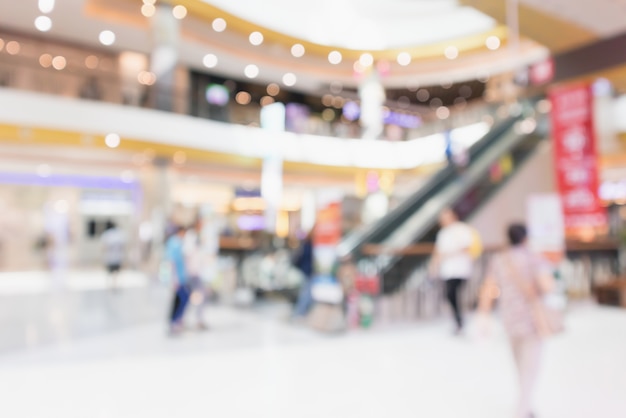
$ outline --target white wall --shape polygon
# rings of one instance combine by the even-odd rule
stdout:
[[[505,231],[507,226],[514,221],[524,222],[526,218],[526,201],[530,195],[538,193],[548,193],[556,191],[556,183],[553,162],[552,144],[546,141],[524,164],[519,171],[515,173],[513,178],[501,189],[495,195],[469,222],[480,232],[485,246],[501,245],[506,243]]]

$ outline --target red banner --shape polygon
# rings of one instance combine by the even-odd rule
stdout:
[[[340,203],[331,203],[318,211],[317,216],[317,220],[313,238],[315,246],[335,246],[340,242],[342,234],[341,227],[341,207]]]
[[[566,229],[571,233],[582,229],[604,227],[607,223],[606,211],[601,205],[599,194],[598,165],[593,120],[593,93],[590,85],[582,84],[553,88],[549,94],[552,105],[552,125],[555,156],[555,167],[558,186],[562,201]]]

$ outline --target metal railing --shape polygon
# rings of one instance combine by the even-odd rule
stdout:
[[[424,261],[416,269],[406,273],[411,275],[394,293],[379,296],[379,320],[388,323],[433,319],[441,316],[448,310],[443,281],[429,276],[428,266],[433,248],[432,244],[423,244],[402,249],[395,252],[409,258],[417,257]],[[581,247],[580,243],[568,243],[568,249],[565,257],[555,269],[555,276],[561,287],[571,300],[587,299],[593,296],[594,287],[605,283],[619,277],[624,268],[621,255],[621,250],[617,242],[588,244]],[[494,255],[502,251],[505,247],[494,247],[485,250],[480,258],[476,260],[473,277],[468,281],[462,292],[462,306],[467,313],[477,308],[481,288],[491,260]],[[365,250],[373,256],[381,250],[372,245]],[[369,265],[375,267],[375,263]]]

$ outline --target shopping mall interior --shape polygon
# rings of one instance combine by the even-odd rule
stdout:
[[[626,104],[626,0],[299,0],[0,0],[0,371],[1,415],[9,417],[244,417],[617,418],[626,415],[626,274]]]

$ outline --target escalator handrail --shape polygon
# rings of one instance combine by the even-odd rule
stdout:
[[[379,260],[378,265],[383,276],[387,270],[400,258],[397,254],[379,254]],[[543,129],[539,128],[541,125],[541,123],[538,123],[538,127],[539,131],[536,131],[531,135],[537,135],[540,131],[539,135],[546,135],[546,133],[542,133]],[[515,142],[517,143],[523,138],[529,136],[522,134],[518,135],[520,139]],[[431,223],[437,221],[434,218]],[[507,134],[506,130],[503,134]],[[422,235],[418,233],[417,235]]]
[[[393,229],[413,212],[414,208],[419,205],[422,200],[434,190],[443,184],[455,178],[455,169],[448,165],[430,179],[426,184],[421,186],[418,191],[414,193],[397,207],[377,222],[364,230],[354,232],[343,239],[338,248],[339,255],[343,256],[356,253],[363,245],[370,242],[384,239],[384,237],[376,237],[384,234],[382,231]],[[495,141],[505,132],[511,128],[514,124],[520,120],[521,114],[507,119],[501,122],[484,135],[482,139],[480,140],[469,149],[469,156],[470,164],[477,158]]]

